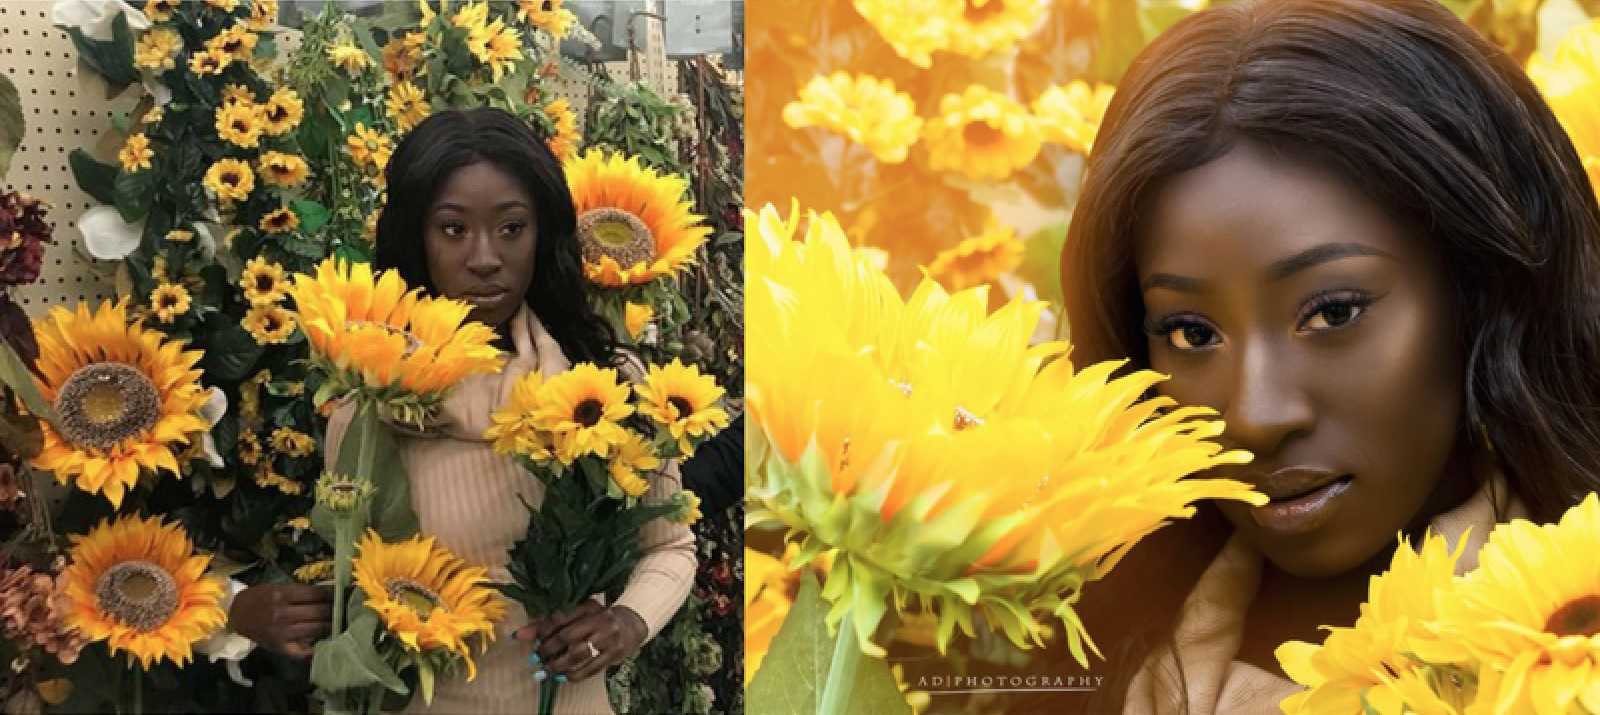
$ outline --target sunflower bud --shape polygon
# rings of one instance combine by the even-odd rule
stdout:
[[[318,481],[316,488],[316,501],[337,514],[350,513],[359,507],[374,491],[370,481],[360,478],[351,477],[326,471]]]

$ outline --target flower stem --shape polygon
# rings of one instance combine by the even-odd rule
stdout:
[[[353,550],[350,515],[342,514],[335,518],[336,539],[335,548],[335,587],[331,637],[337,637],[344,632],[346,593],[349,587],[351,578]]]
[[[838,636],[826,682],[818,702],[818,715],[844,715],[851,698],[856,674],[862,654],[854,630],[852,613],[847,610],[840,623]]]
[[[142,704],[142,671],[134,664],[133,657],[130,652],[129,659],[129,665],[132,673],[133,685],[133,715],[142,715],[143,711]]]
[[[540,684],[540,702],[539,715],[553,715],[557,691],[560,684],[551,679],[548,679]]]

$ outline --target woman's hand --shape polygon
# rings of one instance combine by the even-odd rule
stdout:
[[[517,639],[535,641],[535,656],[545,672],[565,677],[567,681],[578,682],[602,673],[608,668],[636,652],[643,644],[648,634],[647,626],[635,612],[625,607],[606,607],[589,599],[570,612],[536,619],[513,634]]]
[[[317,641],[327,636],[331,632],[332,592],[331,587],[294,584],[259,584],[245,589],[235,596],[229,612],[229,625],[233,631],[272,651],[295,658],[309,658]]]

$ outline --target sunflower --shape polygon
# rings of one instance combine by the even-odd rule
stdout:
[[[562,8],[564,0],[517,0],[518,11],[517,16],[519,20],[550,34],[554,38],[560,39],[566,37],[575,18],[571,11]]]
[[[423,58],[423,51],[426,41],[426,35],[422,32],[412,32],[402,37],[393,37],[382,49],[383,64],[385,71],[393,82],[408,81],[416,77]]]
[[[685,489],[674,494],[672,502],[676,508],[675,512],[668,517],[672,522],[687,526],[692,525],[703,517],[700,509],[701,501],[698,495],[691,490]]]
[[[749,684],[759,670],[773,639],[786,619],[793,602],[798,573],[790,570],[784,562],[771,555],[745,547],[744,552],[745,577],[743,586],[745,623],[744,630],[745,660],[745,686]],[[798,550],[791,543],[787,552],[791,555]]]
[[[702,375],[696,365],[685,366],[676,358],[666,366],[650,366],[645,383],[636,389],[642,401],[638,411],[668,428],[684,456],[692,456],[694,451],[694,438],[706,438],[728,425],[729,415],[716,404],[724,393],[710,374]]]
[[[254,31],[260,32],[268,30],[277,23],[279,12],[279,5],[278,0],[252,0],[250,15],[246,22],[247,27]]]
[[[279,305],[269,304],[250,307],[240,324],[247,330],[258,344],[265,345],[285,344],[293,334],[296,326],[294,313]]]
[[[922,69],[931,67],[933,51],[949,49],[951,29],[959,20],[959,9],[952,0],[852,0],[857,11],[901,57]]]
[[[215,120],[215,128],[219,137],[237,146],[245,148],[256,148],[264,129],[263,114],[260,108],[250,103],[237,101],[223,106],[216,111]]]
[[[624,322],[626,330],[630,339],[637,340],[654,317],[654,309],[648,304],[638,304],[629,302],[624,305]]]
[[[1581,503],[1568,510],[1558,523],[1541,526],[1520,518],[1496,527],[1479,553],[1479,567],[1459,580],[1449,597],[1437,599],[1437,639],[1416,643],[1416,655],[1430,663],[1476,664],[1478,701],[1495,705],[1495,712],[1571,712],[1578,706],[1587,711],[1600,711],[1600,690],[1591,685],[1600,665],[1600,571],[1593,564],[1573,562],[1573,555],[1592,551],[1600,525],[1600,497],[1591,492]]]
[[[328,558],[306,564],[295,569],[293,575],[296,580],[302,583],[311,584],[331,579],[334,572],[334,562]]]
[[[166,28],[155,28],[141,36],[135,47],[135,63],[138,67],[156,72],[162,72],[176,67],[175,56],[182,48],[182,37],[173,30]]]
[[[944,95],[939,102],[939,116],[928,121],[924,128],[930,167],[935,170],[959,170],[974,181],[1002,180],[1034,160],[1041,146],[1042,136],[1038,123],[1025,108],[1010,98],[979,85],[970,85],[964,93]]]
[[[429,115],[430,109],[428,102],[418,87],[407,80],[398,80],[392,86],[388,95],[387,113],[402,133],[409,131]]]
[[[940,251],[928,267],[928,274],[954,291],[988,283],[1018,267],[1022,261],[1024,246],[1016,237],[1014,229],[999,223],[991,216],[981,234],[962,240],[956,247]]]
[[[497,18],[492,23],[475,25],[470,30],[466,42],[470,53],[481,63],[490,68],[493,82],[499,82],[504,74],[514,69],[516,61],[523,59],[520,32],[514,28],[507,27],[502,19]]]
[[[118,157],[125,172],[131,173],[150,168],[154,153],[150,148],[150,142],[147,136],[143,132],[130,135],[119,153]]]
[[[304,494],[304,485],[279,473],[273,468],[270,460],[261,460],[256,466],[255,483],[264,488],[275,489],[287,495],[296,496]]]
[[[663,175],[640,165],[638,158],[591,150],[564,165],[579,220],[578,232],[585,263],[585,271],[591,281],[607,288],[647,283],[659,277],[675,274],[690,262],[711,231],[684,197],[688,182],[679,176]]]
[[[950,27],[948,50],[973,58],[981,58],[995,52],[1013,47],[1022,39],[1038,29],[1049,9],[1048,3],[1043,0],[953,0],[962,9],[957,19]]]
[[[253,106],[255,102],[255,96],[251,88],[238,84],[230,83],[225,85],[220,94],[222,106],[226,107],[237,104],[243,104],[247,106]]]
[[[151,22],[165,22],[171,19],[174,11],[179,7],[181,0],[147,0],[144,6],[144,12]]]
[[[300,323],[312,346],[313,360],[340,388],[360,389],[405,413],[400,419],[419,425],[455,383],[472,374],[498,373],[504,360],[493,345],[494,331],[481,323],[465,321],[472,306],[461,301],[420,296],[419,289],[409,290],[394,270],[375,275],[370,265],[327,259],[311,274],[297,274],[289,291],[300,312]],[[404,408],[413,402],[415,409]]]
[[[1363,700],[1382,713],[1400,713],[1404,704],[1413,712],[1458,712],[1470,698],[1457,690],[1449,701],[1432,694],[1427,682],[1449,683],[1452,673],[1419,664],[1409,656],[1413,640],[1432,638],[1423,623],[1434,618],[1436,599],[1451,592],[1456,564],[1466,543],[1463,538],[1452,553],[1445,538],[1429,533],[1417,552],[1403,539],[1385,573],[1370,580],[1368,600],[1361,606],[1361,614],[1353,626],[1328,628],[1329,634],[1321,646],[1292,640],[1276,648],[1276,656],[1289,677],[1308,689],[1283,700],[1282,710],[1290,715],[1363,711]]]
[[[862,652],[880,654],[872,636],[886,611],[916,600],[919,610],[939,614],[938,647],[946,648],[957,626],[972,635],[975,612],[1019,647],[1042,643],[1047,626],[1040,618],[1060,618],[1073,656],[1086,664],[1087,635],[1072,606],[1085,584],[1103,576],[1127,549],[1166,521],[1191,515],[1196,499],[1266,500],[1238,481],[1184,478],[1193,473],[1250,460],[1247,452],[1227,452],[1211,441],[1223,428],[1205,408],[1177,408],[1169,397],[1139,400],[1162,377],[1147,370],[1111,379],[1121,363],[1105,362],[1076,371],[1061,342],[1031,344],[1044,304],[1016,299],[990,314],[984,288],[950,294],[928,277],[903,299],[880,268],[850,244],[833,216],[810,214],[800,239],[798,210],[786,220],[770,207],[746,214],[746,234],[758,237],[746,258],[750,265],[746,387],[751,426],[746,446],[751,525],[785,525],[805,561],[824,554],[836,557],[822,593],[831,601],[830,626],[848,615]],[[994,474],[1025,474],[1031,478],[996,480]]]
[[[389,155],[392,154],[393,148],[390,138],[378,131],[368,128],[362,123],[358,122],[353,133],[346,140],[346,149],[358,167],[371,167],[381,172],[387,163]]]
[[[635,433],[627,432],[609,463],[608,470],[611,480],[624,495],[634,498],[643,496],[650,489],[650,482],[639,473],[660,469],[661,461],[656,455],[651,444]]]
[[[155,314],[162,323],[170,324],[174,322],[178,316],[185,314],[190,310],[192,303],[189,291],[183,285],[170,283],[160,283],[152,292],[149,297],[149,303]]]
[[[539,395],[543,382],[542,374],[535,369],[517,380],[507,401],[491,415],[491,426],[484,432],[484,438],[491,441],[494,453],[510,456],[519,454],[535,461],[543,461],[552,458],[551,445],[547,433],[540,430],[535,411],[539,405]]]
[[[226,614],[219,604],[224,588],[221,582],[204,574],[212,558],[193,554],[193,545],[180,524],[164,524],[159,517],[142,518],[131,514],[114,520],[102,520],[85,535],[71,535],[70,565],[59,575],[67,621],[91,641],[105,641],[112,655],[124,649],[147,670],[164,659],[183,666],[192,657],[192,646],[226,623]]]
[[[816,76],[800,91],[799,98],[783,107],[783,121],[792,128],[818,127],[841,134],[866,147],[879,161],[896,164],[905,161],[910,146],[916,142],[923,122],[915,113],[915,105],[910,95],[897,91],[892,81],[867,75],[852,75],[842,70],[827,76]]]
[[[206,47],[208,51],[229,57],[236,61],[249,62],[259,38],[244,26],[236,24],[219,33],[206,43]]]
[[[194,237],[194,231],[183,229],[174,229],[168,231],[164,238],[166,241],[174,243],[191,243]]]
[[[258,256],[249,260],[241,273],[240,284],[247,300],[253,306],[272,305],[282,300],[286,293],[287,286],[284,269],[281,265],[268,261],[264,256]]]
[[[327,51],[328,58],[333,65],[340,67],[348,74],[355,75],[370,66],[371,58],[362,48],[346,43],[330,46]]]
[[[259,439],[253,431],[244,431],[239,434],[236,451],[240,463],[253,466],[260,462],[264,452]]]
[[[259,223],[259,228],[267,233],[276,234],[291,233],[299,228],[299,218],[293,211],[286,207],[281,207],[263,216]]]
[[[203,183],[221,202],[242,201],[246,199],[254,188],[254,174],[247,163],[238,159],[224,158],[212,164],[206,172]]]
[[[191,72],[200,76],[213,75],[220,75],[233,60],[231,55],[223,54],[211,49],[194,52],[190,58],[189,68]]]
[[[464,658],[468,669],[468,681],[475,679],[476,668],[471,656],[469,640],[478,640],[481,653],[494,638],[494,622],[505,616],[505,605],[490,583],[486,568],[470,565],[436,543],[434,537],[416,536],[398,543],[384,543],[375,531],[369,530],[359,544],[353,568],[355,582],[365,595],[365,603],[380,615],[389,633],[401,642],[409,653],[436,652]]]
[[[268,151],[261,155],[258,164],[258,172],[264,184],[285,188],[292,188],[304,183],[309,177],[309,165],[301,156],[274,151]]]
[[[104,495],[115,507],[120,505],[124,492],[136,483],[141,468],[181,474],[174,453],[208,427],[198,412],[208,399],[200,387],[199,351],[184,351],[182,344],[164,339],[160,333],[128,323],[125,303],[104,303],[93,313],[81,302],[74,313],[59,306],[33,325],[39,348],[36,379],[41,395],[54,405],[59,418],[55,425],[41,423],[45,446],[33,462],[38,468],[54,472],[59,483],[71,481],[87,493]]]
[[[1032,108],[1046,141],[1063,145],[1075,152],[1086,155],[1090,152],[1100,124],[1115,92],[1115,86],[1099,83],[1092,86],[1080,79],[1064,87],[1052,86],[1035,99]]]
[[[578,130],[576,116],[566,98],[559,98],[550,102],[543,110],[546,116],[551,119],[555,129],[554,135],[547,139],[547,145],[559,161],[566,161],[572,158],[582,138]]]
[[[620,383],[617,370],[609,368],[599,368],[591,363],[580,363],[568,371],[548,379],[540,392],[540,403],[535,412],[535,419],[542,429],[552,434],[557,458],[565,465],[570,465],[579,457],[590,454],[605,458],[626,439],[626,431],[617,423],[635,412],[628,400],[632,389],[627,383]]]
[[[474,32],[480,32],[488,26],[489,8],[486,2],[473,3],[469,1],[463,5],[461,9],[451,17],[451,25],[466,30],[470,34]],[[424,25],[428,24],[425,16]],[[441,9],[446,5],[442,4]]]
[[[295,90],[288,88],[278,88],[272,95],[264,106],[263,113],[266,133],[273,136],[280,136],[294,129],[303,117],[304,111],[303,102]]]
[[[1527,71],[1567,132],[1587,171],[1596,195],[1600,199],[1600,110],[1595,105],[1594,98],[1600,91],[1600,18],[1567,32],[1562,41],[1550,55],[1536,54],[1531,57]]]
[[[206,0],[206,4],[211,6],[226,13],[230,13],[237,7],[237,0]]]
[[[308,456],[316,450],[316,441],[309,435],[289,427],[278,427],[272,434],[270,439],[274,450],[291,457],[303,457]]]
[[[164,116],[164,108],[157,106],[150,108],[144,115],[142,119],[143,124],[149,126],[155,126],[160,124]]]

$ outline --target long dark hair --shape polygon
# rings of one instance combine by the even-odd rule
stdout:
[[[1600,209],[1577,152],[1521,67],[1434,0],[1279,0],[1225,5],[1189,16],[1142,51],[1117,89],[1094,146],[1061,261],[1075,359],[1086,362],[1128,356],[1136,368],[1149,366],[1132,246],[1151,198],[1169,178],[1217,159],[1238,142],[1249,141],[1316,164],[1350,181],[1399,221],[1416,227],[1441,258],[1453,289],[1458,340],[1465,360],[1463,433],[1487,436],[1511,487],[1537,520],[1553,520],[1588,491],[1600,488]],[[1160,622],[1170,637],[1172,618],[1208,559],[1227,523],[1212,515],[1139,547],[1102,588],[1137,587],[1141,602],[1101,603],[1104,619],[1125,624]],[[1127,652],[1109,675],[1105,695],[1119,700],[1147,645],[1126,636]]]
[[[572,361],[611,362],[613,340],[608,327],[594,312],[585,296],[590,287],[582,272],[574,205],[560,163],[530,126],[501,109],[479,108],[438,112],[417,125],[398,145],[386,169],[388,200],[377,224],[377,267],[397,269],[408,284],[436,292],[428,270],[423,240],[426,213],[439,189],[457,169],[485,161],[518,180],[533,199],[537,233],[535,271],[524,300]]]

